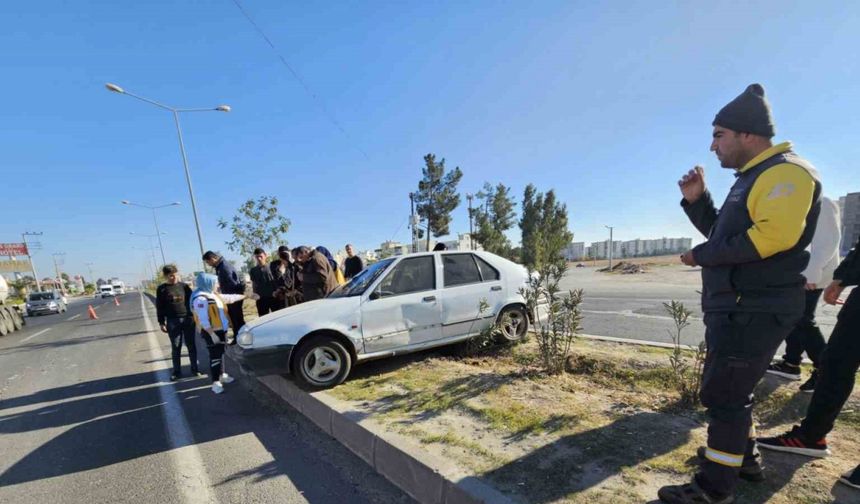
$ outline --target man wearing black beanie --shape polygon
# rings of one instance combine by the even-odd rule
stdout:
[[[762,85],[752,83],[744,92],[719,111],[713,122],[713,140],[711,146],[723,167],[735,170],[736,181],[718,212],[705,184],[704,169],[698,165],[678,181],[683,197],[681,205],[695,227],[708,239],[680,257],[685,265],[702,267],[702,302],[708,350],[702,376],[701,401],[708,411],[709,421],[707,447],[700,451],[701,467],[690,484],[662,487],[658,493],[660,499],[669,504],[732,504],[739,477],[758,482],[764,477],[756,444],[751,411],[753,389],[763,376],[777,349],[803,314],[805,303],[803,271],[809,260],[808,246],[815,231],[820,205],[821,186],[811,165],[794,153],[789,142],[773,145],[771,140],[775,132],[769,105]]]

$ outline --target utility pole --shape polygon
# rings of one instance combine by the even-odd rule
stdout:
[[[41,236],[44,234],[41,232],[22,232],[22,238],[26,248],[27,248],[27,257],[30,262],[32,271],[36,282],[37,291],[41,291],[41,284],[37,273],[35,268],[35,264],[31,254],[29,245],[27,242],[27,236]]]
[[[99,288],[96,284],[96,280],[93,274],[92,266],[95,263],[89,262],[85,264],[87,266],[90,277],[90,281],[96,290]],[[85,288],[86,283],[83,287]]]
[[[473,231],[473,218],[472,201],[474,196],[471,193],[466,195],[468,202],[469,222],[470,250],[475,250],[474,244]]]
[[[66,293],[65,282],[64,284],[57,260],[57,256],[64,256],[66,253],[53,253],[52,256],[55,268],[56,277],[60,285],[61,292],[65,295]]]
[[[611,272],[612,270],[613,245],[613,226],[603,226],[609,229],[610,235],[608,253],[609,267],[608,271]]]
[[[418,220],[415,215],[414,194],[415,193],[411,192],[409,194],[411,210],[410,216],[411,238],[411,252],[413,253],[417,252],[417,230]]]

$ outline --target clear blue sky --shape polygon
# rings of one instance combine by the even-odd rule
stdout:
[[[248,198],[276,194],[293,225],[287,237],[290,244],[322,244],[336,250],[349,240],[364,250],[391,238],[407,241],[408,192],[417,186],[424,153],[433,152],[464,171],[461,192],[475,191],[486,181],[511,185],[518,198],[529,181],[542,190],[554,188],[569,208],[571,228],[578,242],[605,239],[604,223],[616,226],[616,237],[697,236],[678,208],[677,176],[697,162],[707,166],[711,188],[721,201],[732,178],[708,151],[714,113],[753,81],[764,83],[773,106],[778,140],[788,139],[821,170],[826,194],[836,196],[859,190],[860,111],[860,4],[849,2],[464,2],[311,2],[243,0],[243,4],[347,132],[339,132],[229,0],[127,2],[4,2],[0,7],[2,52],[0,166],[3,199],[0,242],[19,241],[22,230],[43,231],[43,249],[36,254],[40,277],[49,273],[51,252],[66,252],[65,271],[86,274],[85,262],[95,262],[97,276],[140,277],[147,240],[131,238],[128,231],[153,232],[149,213],[119,204],[122,199],[151,203],[183,202],[160,213],[167,255],[188,272],[199,262],[191,210],[170,113],[103,89],[111,81],[139,94],[184,107],[231,105],[234,112],[186,115],[183,124],[207,248],[225,251],[228,234],[215,225]],[[452,232],[468,231],[465,198],[453,221]]]

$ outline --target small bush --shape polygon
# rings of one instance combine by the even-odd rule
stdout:
[[[571,350],[572,344],[581,328],[582,313],[580,307],[583,295],[582,289],[569,291],[567,296],[561,295],[558,285],[566,269],[553,264],[545,266],[539,273],[530,272],[527,286],[520,291],[526,302],[527,308],[534,316],[534,322],[540,357],[540,364],[546,373],[557,374],[563,371]],[[545,317],[541,317],[543,311],[546,311]]]
[[[680,396],[680,404],[685,406],[694,407],[699,403],[703,367],[707,351],[704,340],[694,349],[691,363],[681,346],[681,339],[682,331],[691,324],[687,321],[692,312],[685,307],[683,303],[673,300],[669,303],[663,303],[665,309],[672,318],[674,323],[674,329],[668,331],[672,339],[673,345],[672,353],[669,358],[672,371],[672,382]]]

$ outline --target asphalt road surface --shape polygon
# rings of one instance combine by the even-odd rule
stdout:
[[[412,501],[348,451],[251,380],[236,380],[218,397],[209,390],[209,378],[187,378],[175,383],[169,383],[169,341],[158,329],[152,304],[138,293],[121,296],[119,307],[112,300],[74,299],[65,314],[29,318],[26,328],[0,339],[0,502],[21,504],[54,502],[71,503],[406,503]],[[198,341],[200,369],[208,369],[208,356],[203,343]],[[89,303],[96,309],[100,320],[88,320],[86,312]],[[183,357],[184,372],[188,375],[188,359]]]
[[[701,284],[700,269],[663,267],[652,268],[651,272],[640,275],[626,275],[599,273],[592,267],[582,268],[570,268],[559,286],[565,290],[580,288],[584,289],[583,304],[583,334],[672,343],[672,339],[668,332],[675,325],[662,304],[673,300],[680,301],[693,312],[690,321],[691,325],[682,332],[682,344],[695,345],[704,339],[705,328],[702,319],[700,298]],[[818,308],[816,321],[827,339],[836,323],[836,314],[840,308],[822,304]]]

